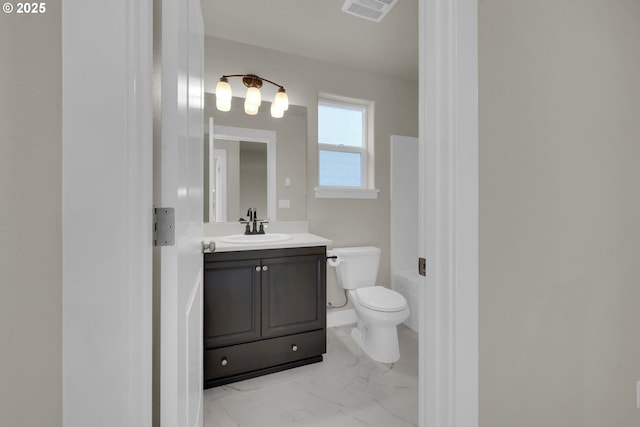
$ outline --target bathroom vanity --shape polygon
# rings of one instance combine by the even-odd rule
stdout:
[[[272,245],[255,245],[245,249],[246,245],[218,244],[215,252],[204,254],[204,387],[208,388],[278,371],[321,361],[326,350],[326,247],[328,240],[306,234],[306,239],[298,236],[290,241]]]

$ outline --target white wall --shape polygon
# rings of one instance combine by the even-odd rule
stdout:
[[[635,384],[640,378],[640,262],[640,166],[640,2],[623,0],[541,0],[483,0],[479,1],[480,165],[480,416],[481,427],[530,426],[632,427],[640,425],[640,411],[635,406]]]
[[[0,425],[13,427],[32,426],[60,426],[62,422],[62,333],[61,152],[62,133],[61,120],[61,12],[59,2],[47,2],[47,12],[39,17],[0,13],[0,136]]]
[[[307,134],[307,217],[311,232],[333,240],[336,246],[359,245],[377,245],[383,250],[378,280],[380,284],[389,285],[390,209],[390,154],[389,143],[391,135],[418,135],[418,93],[417,82],[398,80],[366,71],[347,68],[328,63],[211,37],[206,37],[205,92],[215,93],[215,86],[221,74],[253,73],[285,85],[291,104],[307,106],[308,111]],[[317,184],[318,155],[317,148],[317,96],[321,92],[375,101],[375,183],[380,192],[378,200],[316,199],[313,191]],[[335,280],[335,271],[328,269],[328,300],[339,305],[345,298]]]
[[[390,263],[391,273],[406,270],[414,270],[417,275],[417,263],[419,248],[418,235],[419,213],[419,186],[418,137],[392,135],[391,140],[391,180],[390,235],[391,239],[390,246]]]

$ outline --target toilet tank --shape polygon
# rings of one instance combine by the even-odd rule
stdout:
[[[368,246],[364,247],[358,247],[336,248],[330,251],[330,255],[338,255],[338,263],[336,267],[336,272],[339,285],[345,289],[356,289],[361,287],[374,286],[376,282],[379,264],[381,249],[376,247]]]

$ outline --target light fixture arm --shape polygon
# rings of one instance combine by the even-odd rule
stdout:
[[[279,88],[280,89],[284,89],[284,86],[265,78],[258,76],[254,74],[233,74],[229,75],[222,75],[220,79],[224,78],[227,79],[231,77],[242,77],[243,83],[246,87],[254,87],[261,88],[263,83],[263,82],[267,82]]]

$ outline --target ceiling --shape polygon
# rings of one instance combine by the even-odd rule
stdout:
[[[414,81],[418,81],[418,0],[400,0],[384,19],[379,23],[359,18],[341,11],[344,0],[202,0],[206,34],[212,36],[338,64],[353,68],[366,70]]]

